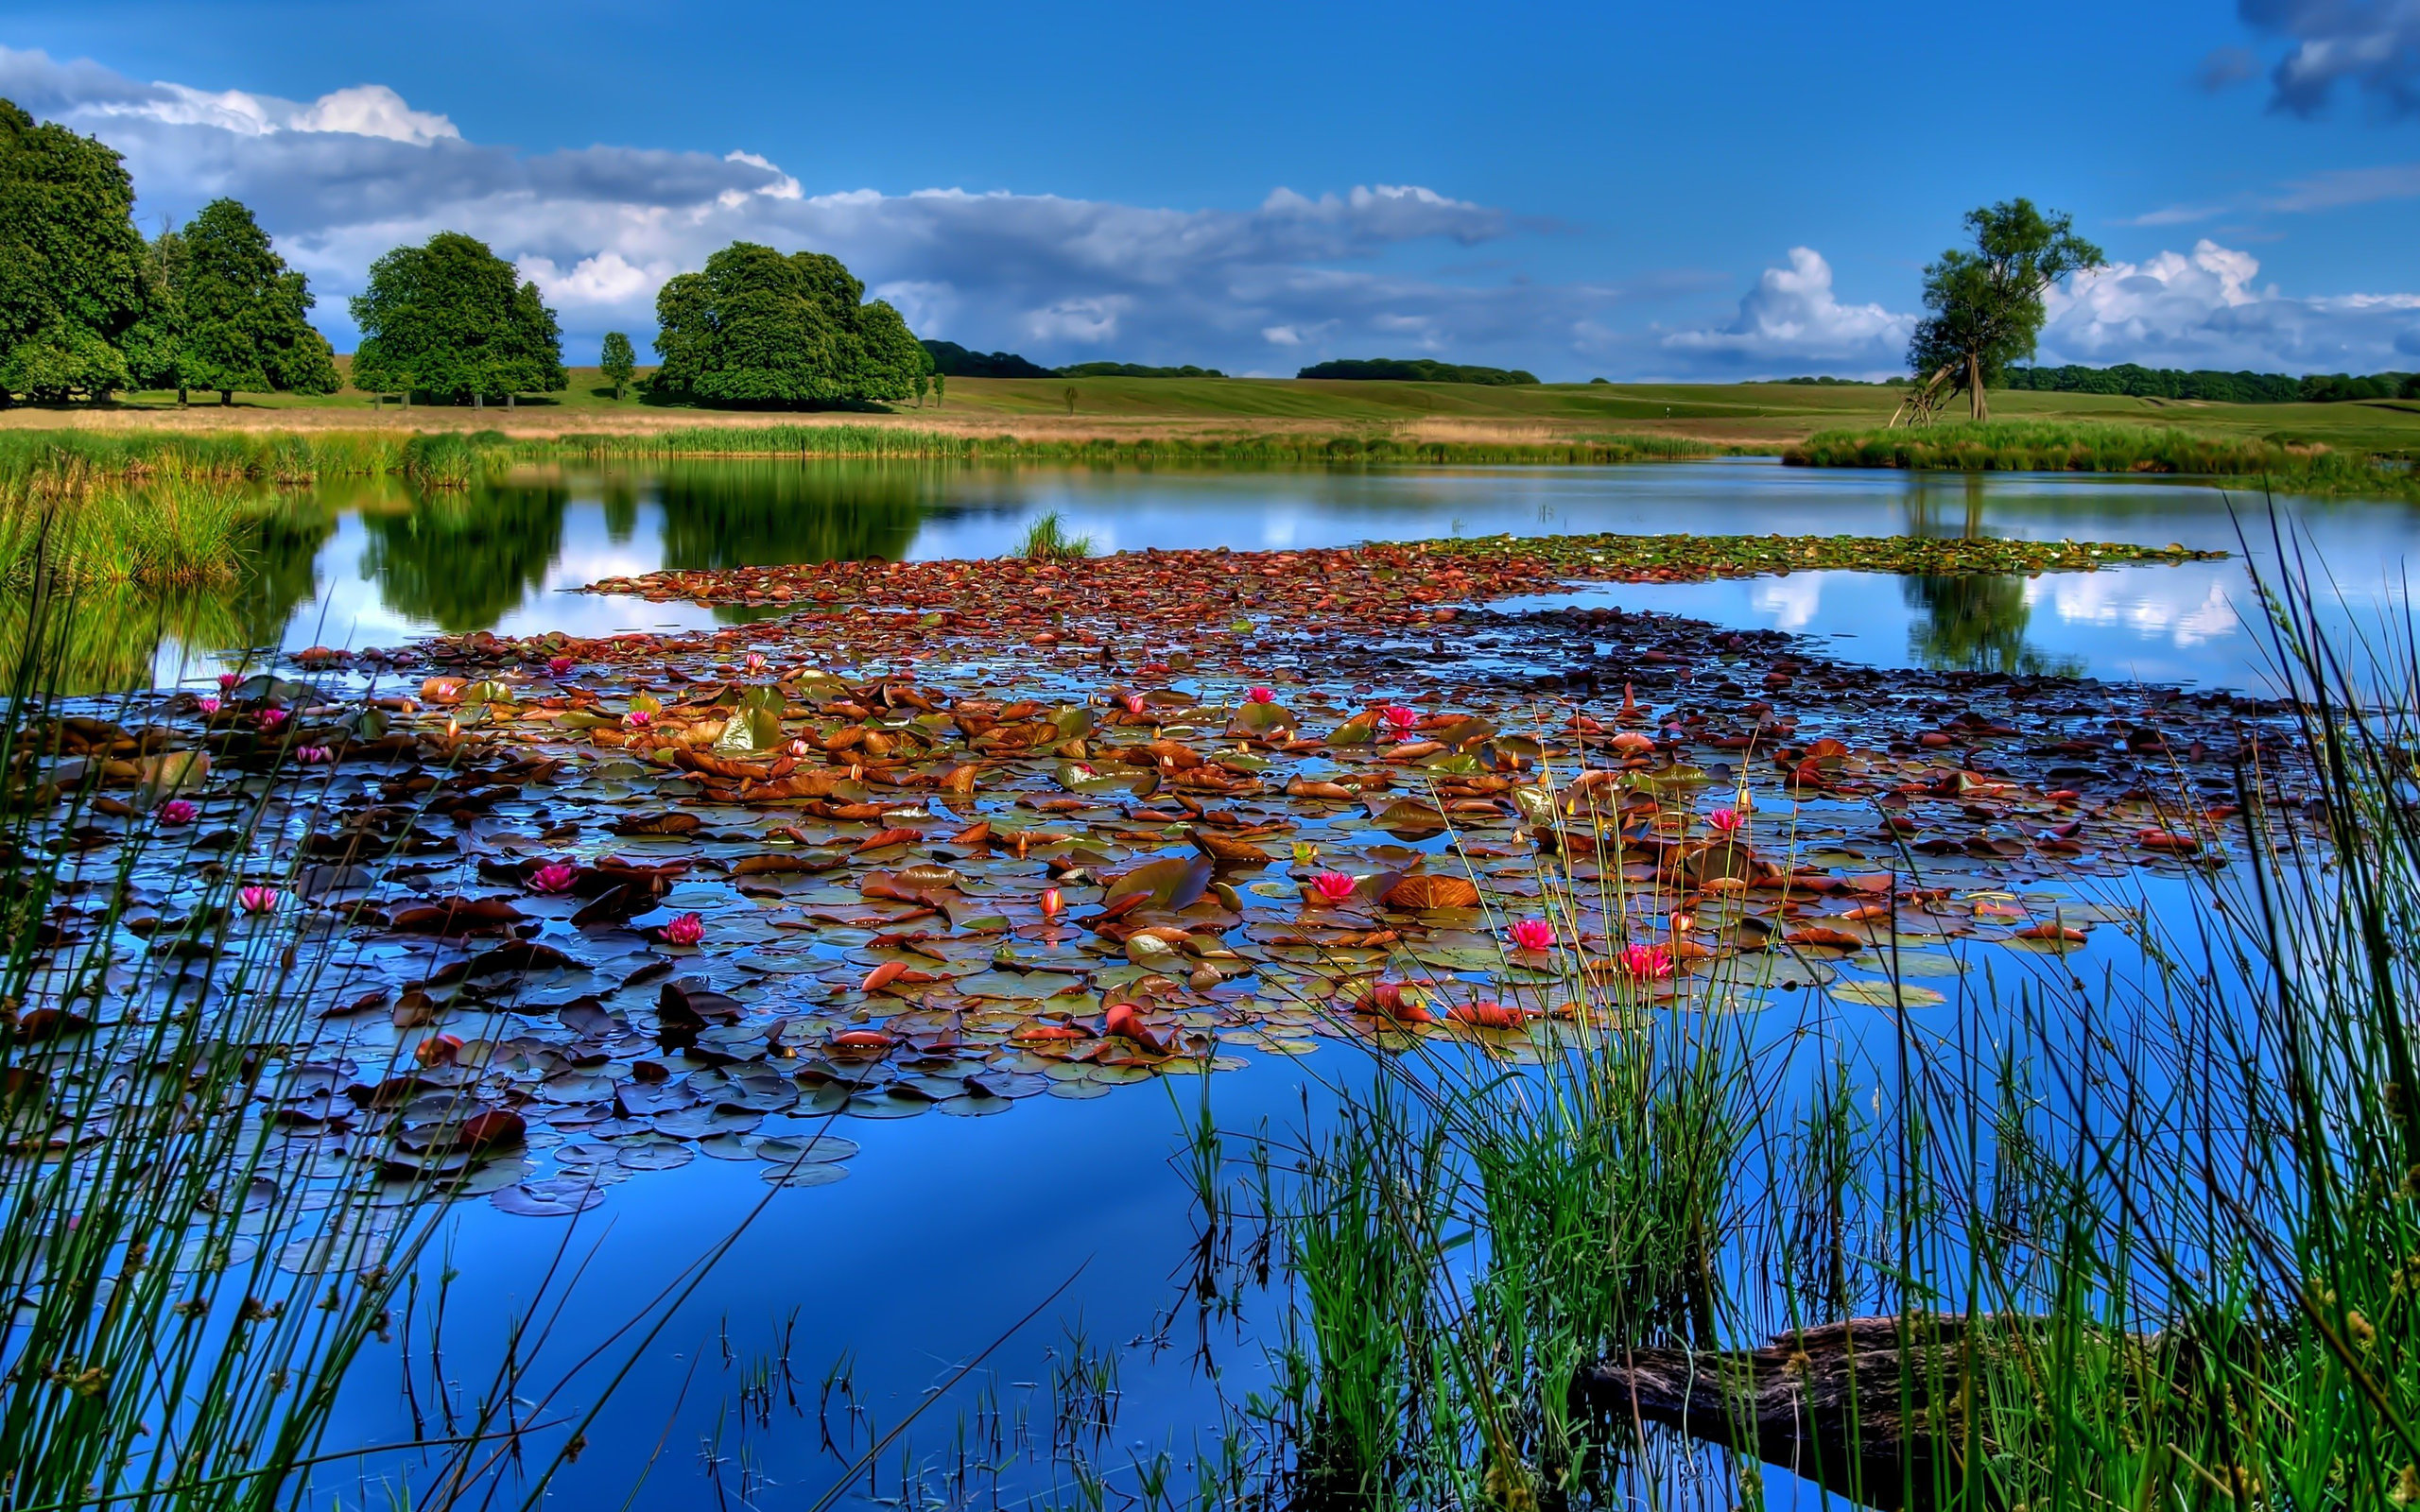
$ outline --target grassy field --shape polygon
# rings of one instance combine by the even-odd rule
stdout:
[[[326,397],[245,396],[224,408],[209,398],[181,410],[170,394],[135,394],[107,405],[27,406],[0,412],[0,427],[130,426],[146,429],[496,429],[516,435],[778,423],[901,424],[937,432],[1060,441],[1249,433],[1382,436],[1399,442],[1537,443],[1656,433],[1773,453],[1822,431],[1863,429],[1886,422],[1900,391],[1881,387],[1757,384],[1545,385],[1504,387],[1445,384],[1258,379],[960,379],[950,382],[945,404],[899,404],[886,414],[781,415],[701,409],[614,396],[595,369],[574,369],[567,392],[504,407],[372,405],[368,396],[352,390]],[[2013,391],[1993,399],[2000,419],[2154,425],[2246,439],[2410,455],[2420,450],[2420,403],[2394,401],[2321,404],[2243,405]]]

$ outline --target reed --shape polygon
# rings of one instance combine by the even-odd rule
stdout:
[[[0,476],[0,583],[22,593],[37,576],[63,588],[137,587],[157,592],[225,586],[241,576],[244,545],[267,510],[266,503],[241,486],[208,479],[130,480],[100,474],[82,463],[72,462],[12,477]]]
[[[1093,541],[1090,536],[1074,536],[1066,533],[1059,511],[1051,510],[1035,519],[1030,524],[1017,554],[1028,560],[1046,561],[1063,561],[1080,559],[1092,556]]]
[[[2143,971],[2077,972],[2060,954],[2022,955],[1935,1008],[1740,1012],[1758,956],[1723,956],[1663,995],[1614,972],[1568,971],[1517,993],[1561,1023],[1478,1046],[1391,1035],[1360,1018],[1375,1087],[1339,1082],[1343,1112],[1305,1133],[1284,1226],[1290,1270],[1269,1392],[1238,1416],[1256,1456],[1204,1503],[1382,1507],[1759,1503],[1768,1493],[1755,1443],[1790,1426],[1758,1418],[1749,1386],[1821,1377],[1858,1338],[1873,1359],[1844,1422],[1805,1408],[1799,1473],[1858,1503],[1913,1507],[2401,1507],[2420,1496],[2420,1116],[2416,1107],[2420,827],[2410,754],[2420,747],[2420,636],[2408,622],[2376,642],[2333,644],[2316,629],[2314,587],[2302,578],[2264,585],[2295,728],[2263,737],[2275,768],[2245,770],[2232,824],[2197,820],[2206,797],[2176,810],[2227,861],[2183,881],[2192,902],[2141,927]],[[1565,806],[1550,827],[1549,849],[1587,861],[1547,888],[1544,910],[1571,940],[1576,901],[1609,921],[1639,915],[1592,822]],[[1696,1378],[1693,1437],[1641,1424],[1615,1387],[1646,1361]],[[1763,1367],[1744,1351],[1778,1335]]]

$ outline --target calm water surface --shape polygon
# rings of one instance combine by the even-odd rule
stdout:
[[[721,624],[737,613],[573,593],[590,580],[649,571],[862,556],[923,558],[1000,556],[1051,509],[1098,548],[1311,546],[1441,536],[1583,531],[1977,535],[2113,540],[2238,549],[2237,503],[2265,540],[2266,509],[2191,483],[2035,476],[1945,478],[1725,462],[1613,469],[1301,472],[990,470],[908,466],[722,464],[526,478],[433,501],[381,488],[333,488],[288,509],[243,601],[123,631],[122,665],[170,680],[211,676],[248,644],[394,644],[434,631],[603,633]],[[854,1498],[898,1504],[903,1459],[940,1505],[959,1426],[981,1421],[985,1389],[1046,1450],[1052,1371],[1081,1353],[1104,1351],[1116,1368],[1116,1428],[1086,1447],[1115,1490],[1134,1489],[1132,1463],[1169,1453],[1181,1488],[1228,1401],[1264,1383],[1273,1308],[1203,1324],[1187,1296],[1193,1196],[1170,1163],[1201,1084],[1173,1077],[1080,1104],[1034,1097],[1005,1117],[849,1126],[865,1149],[838,1186],[776,1193],[712,1278],[648,1345],[555,1500],[615,1505],[651,1462],[643,1505],[810,1506],[851,1456],[823,1448],[814,1408],[826,1371],[843,1364],[862,1406],[855,1448],[898,1422],[961,1364],[996,1346],[982,1375],[943,1398]],[[2109,679],[2246,686],[2262,681],[2242,560],[2024,579],[1910,579],[1832,572],[1685,587],[1598,586],[1536,600],[1651,608],[1822,637],[1832,653],[1876,664],[2071,670]],[[506,1216],[474,1200],[454,1220],[447,1356],[378,1349],[349,1389],[330,1443],[395,1442],[413,1420],[400,1372],[417,1370],[419,1407],[475,1387],[509,1321],[527,1306],[562,1253],[580,1271],[550,1357],[566,1362],[637,1311],[766,1196],[753,1166],[705,1160],[629,1182],[579,1226]],[[2286,512],[2359,621],[2402,607],[2401,568],[2420,536],[2400,504],[2288,504]],[[1283,1132],[1368,1073],[1355,1049],[1331,1043],[1301,1061],[1270,1055],[1211,1084],[1221,1126]],[[314,1493],[323,1504],[381,1504],[400,1461],[375,1457],[321,1470]],[[782,1388],[762,1422],[741,1401],[752,1363],[786,1349],[803,1412]],[[547,1403],[556,1416],[584,1414],[604,1385],[592,1368]],[[1008,1503],[1050,1496],[1054,1474],[1031,1464],[1011,1472]],[[1029,1323],[1017,1322],[1073,1277],[1074,1284]]]
[[[2238,551],[2238,514],[2265,558],[2271,521],[2264,502],[2184,481],[2050,475],[1941,475],[1787,469],[1765,460],[1613,468],[1308,472],[992,469],[901,464],[700,463],[622,472],[536,476],[422,501],[393,486],[338,485],[294,503],[270,537],[245,602],[148,627],[147,660],[158,681],[211,675],[242,644],[390,644],[436,631],[602,632],[707,627],[743,614],[573,592],[596,579],[655,570],[793,562],[875,554],[893,558],[986,558],[1012,551],[1033,519],[1053,509],[1098,549],[1329,546],[1366,541],[1583,531],[1985,536],[2112,540]],[[1598,586],[1552,602],[1617,603],[1824,637],[1832,653],[1875,664],[2066,670],[2112,679],[2244,687],[2261,681],[2261,641],[2242,624],[2248,584],[2242,560],[2030,578],[1910,579],[1832,571],[1716,584]],[[2358,623],[2403,604],[2402,565],[2420,540],[2420,512],[2397,502],[2286,502],[2281,508]]]

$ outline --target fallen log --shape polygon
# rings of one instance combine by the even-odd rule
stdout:
[[[2023,1368],[2019,1345],[2037,1321],[1915,1314],[1855,1318],[1778,1335],[1761,1349],[1725,1351],[1668,1348],[1633,1349],[1582,1370],[1572,1389],[1589,1409],[1617,1418],[1661,1425],[1756,1457],[1864,1505],[1889,1512],[1927,1512],[1962,1485],[1968,1422],[1984,1402],[1970,1388],[1983,1372]]]

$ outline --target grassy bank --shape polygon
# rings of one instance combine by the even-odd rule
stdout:
[[[507,463],[640,461],[671,458],[809,458],[1102,465],[1602,464],[1711,456],[1733,449],[1677,436],[1612,435],[1556,440],[1424,440],[1377,432],[1347,434],[1239,432],[1122,437],[975,434],[872,422],[801,422],[744,425],[695,425],[646,430],[511,437],[498,431],[367,432],[0,431],[0,476],[73,464],[113,477],[260,482],[297,487],[332,477],[402,475],[440,486],[460,486],[485,466]]]
[[[1968,472],[2009,471],[2188,474],[2264,482],[2283,491],[2324,494],[2420,494],[2409,457],[2352,447],[2290,444],[2253,437],[2217,435],[2168,428],[2033,421],[2007,421],[1907,429],[1836,430],[1820,433],[1785,450],[1784,460],[1790,465],[1839,468],[1897,468]]]
[[[1667,435],[1772,453],[1821,431],[1881,426],[1902,392],[1890,386],[1773,384],[1556,384],[1511,387],[1423,383],[1227,379],[1086,378],[1070,380],[953,379],[945,402],[862,415],[797,417],[798,424],[864,424],[959,434],[1057,439],[1248,432],[1322,437],[1380,433],[1404,440],[1538,443],[1603,436]],[[276,430],[407,434],[415,430],[502,430],[522,438],[578,432],[761,427],[766,416],[614,397],[594,369],[574,369],[569,390],[506,408],[456,406],[372,407],[367,395],[243,396],[236,405],[177,407],[173,395],[135,394],[103,405],[27,406],[0,413],[0,434],[14,429],[173,430],[194,434]],[[2011,419],[2141,426],[2342,449],[2394,450],[2420,446],[2420,404],[2405,401],[2327,404],[2237,404],[2084,394],[2012,392],[1994,394],[1994,407]]]

